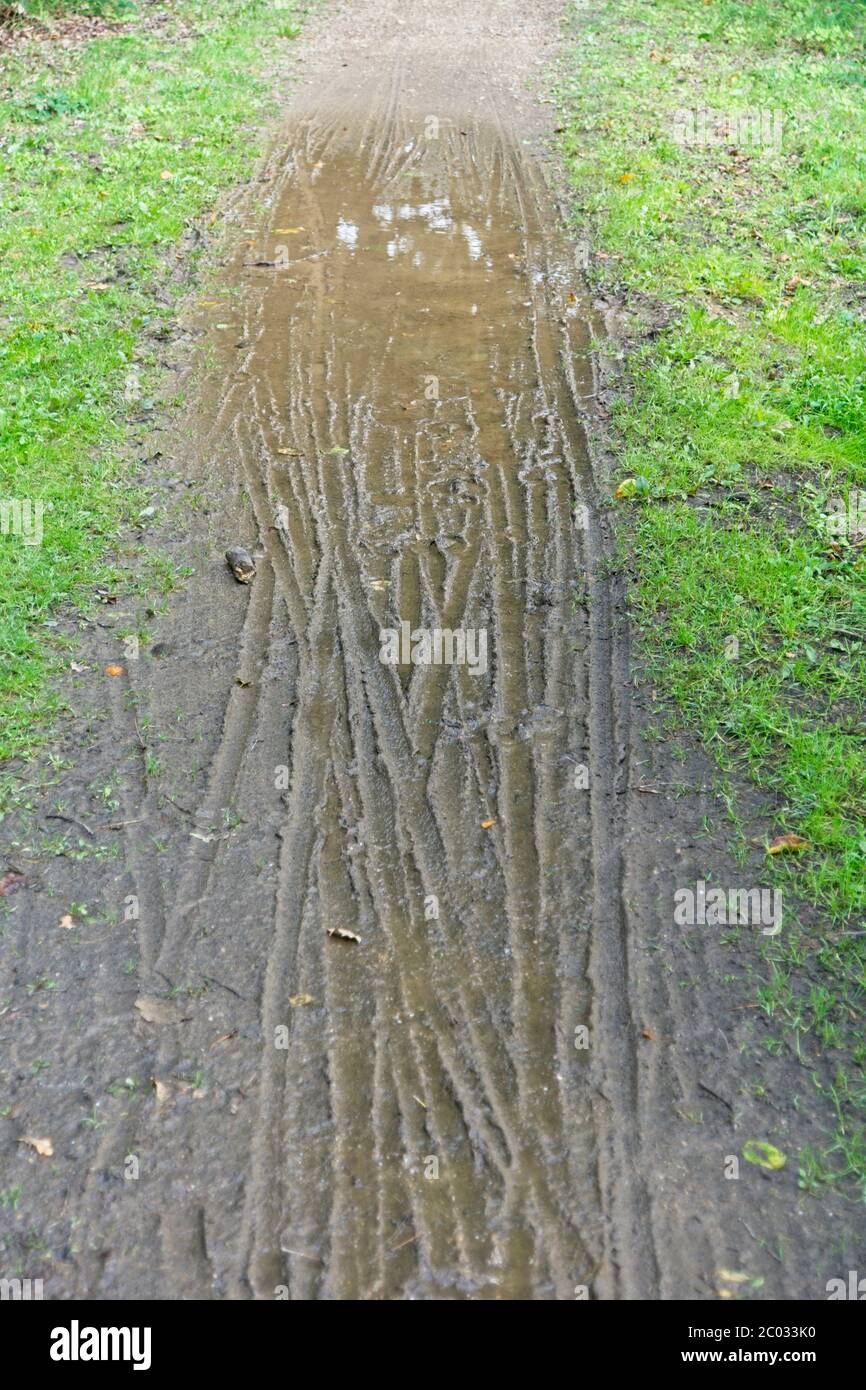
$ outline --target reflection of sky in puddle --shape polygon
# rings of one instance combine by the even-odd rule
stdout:
[[[493,268],[490,256],[485,257],[481,233],[467,221],[456,222],[447,196],[427,202],[394,204],[382,202],[373,205],[372,213],[380,229],[391,233],[385,245],[386,255],[392,260],[408,255],[416,268],[423,263],[423,254],[416,244],[416,235],[419,230],[422,236],[431,233],[454,237],[458,235],[464,239],[470,259],[474,261],[484,260],[488,268]],[[339,216],[336,229],[337,240],[350,251],[358,250],[359,226],[344,216]],[[403,225],[415,222],[427,224],[422,230]]]
[[[359,230],[357,225],[346,220],[342,217],[340,217],[337,224],[336,233],[338,240],[345,244],[349,248],[354,250],[358,242]]]

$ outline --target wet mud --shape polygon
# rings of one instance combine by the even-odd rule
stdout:
[[[6,1241],[37,1228],[50,1296],[341,1299],[718,1297],[719,1268],[745,1269],[775,1296],[817,1297],[848,1231],[844,1211],[805,1212],[794,1182],[753,1171],[728,1182],[724,1162],[751,1134],[756,1071],[773,1094],[779,1135],[801,1137],[810,1106],[792,1107],[784,1063],[748,1054],[761,1027],[719,941],[672,926],[673,888],[726,865],[722,837],[708,850],[701,829],[717,808],[710,770],[696,753],[686,771],[640,737],[651,695],[635,691],[622,577],[596,450],[596,351],[603,326],[590,301],[537,144],[550,125],[525,86],[555,45],[558,7],[543,3],[518,20],[504,4],[480,19],[462,5],[334,8],[321,14],[307,41],[307,68],[262,176],[226,210],[231,252],[215,293],[190,318],[200,341],[200,388],[165,451],[200,500],[175,547],[195,571],[119,681],[81,684],[87,749],[64,789],[111,856],[57,864],[35,857],[16,906],[6,1034],[15,1111],[0,1138],[21,1169],[23,1204]],[[72,947],[53,919],[60,899],[99,904]],[[53,1166],[15,1146],[24,1122],[55,1135]],[[240,544],[255,558],[253,582],[237,584],[223,553]],[[94,654],[117,655],[111,624],[93,633]],[[33,1058],[54,1050],[57,1065],[33,1079]],[[62,981],[58,992],[26,991],[41,976]]]

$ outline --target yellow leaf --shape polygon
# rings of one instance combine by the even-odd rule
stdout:
[[[749,1140],[744,1144],[742,1152],[747,1161],[770,1170],[778,1170],[784,1167],[788,1157],[773,1145],[765,1141]]]
[[[289,1002],[292,1008],[301,1007],[315,1003],[314,997],[305,993],[300,993],[289,997]]]

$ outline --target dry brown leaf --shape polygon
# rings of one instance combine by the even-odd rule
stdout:
[[[809,841],[795,833],[789,832],[771,841],[767,849],[767,853],[772,856],[788,852],[800,852],[810,847]]]
[[[641,1029],[641,1035],[646,1039],[652,1041],[657,1041],[657,1035],[651,1027],[646,1026]]]
[[[105,666],[104,670],[106,675],[110,677],[117,677],[124,674],[124,667],[121,665],[110,664]]]
[[[339,926],[328,928],[328,935],[342,939],[356,942],[360,944],[361,940],[360,936],[350,929]]]
[[[63,915],[58,923],[58,927],[64,929],[72,929],[76,925],[71,914],[67,913]]]
[[[496,819],[488,819],[481,822],[481,828],[486,830],[493,828],[496,824]]]
[[[51,1157],[54,1153],[53,1145],[50,1138],[26,1135],[19,1138],[19,1143],[30,1146],[42,1157]]]
[[[135,1001],[135,1006],[144,1021],[157,1025],[164,1025],[175,1022],[177,1018],[177,1010],[174,1004],[154,996],[142,996]]]
[[[160,1105],[168,1101],[171,1097],[171,1088],[167,1083],[157,1078],[152,1078],[152,1082],[156,1097],[157,1104]]]
[[[25,876],[17,871],[9,871],[0,880],[0,898],[4,897],[15,890],[19,885],[25,881]]]

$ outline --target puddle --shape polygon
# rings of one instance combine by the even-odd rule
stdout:
[[[588,329],[572,247],[553,234],[550,201],[497,128],[476,124],[425,140],[423,130],[386,152],[357,135],[300,133],[264,225],[235,268],[249,308],[223,414],[231,455],[243,458],[245,482],[301,654],[278,907],[265,996],[265,1037],[285,1019],[287,997],[303,990],[327,999],[328,1029],[298,1018],[288,1052],[267,1054],[247,1219],[256,1232],[249,1276],[259,1290],[289,1276],[293,1291],[350,1296],[375,1277],[383,1288],[500,1297],[571,1288],[597,1259],[592,1122],[573,1034],[588,1008],[586,937],[574,923],[588,908],[590,814],[574,784],[586,747],[585,615],[578,599],[587,556],[583,524],[591,485],[578,409],[591,390]],[[278,1230],[287,1249],[315,1250],[327,1269],[274,1245]],[[309,1048],[326,1083],[310,1098]],[[357,934],[361,944],[327,935],[335,925]]]

